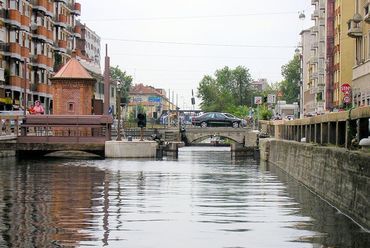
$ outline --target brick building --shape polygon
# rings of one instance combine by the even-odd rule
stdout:
[[[53,114],[58,115],[92,115],[92,103],[94,92],[94,88],[96,80],[91,76],[75,57],[72,57],[58,72],[52,79],[51,77],[54,100],[53,107]]]

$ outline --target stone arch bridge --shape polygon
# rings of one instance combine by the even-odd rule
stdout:
[[[252,131],[251,129],[241,128],[222,127],[206,128],[201,128],[186,128],[185,135],[187,140],[189,144],[193,144],[198,143],[204,139],[216,136],[220,137],[224,137],[234,141],[239,144],[250,147],[256,146],[257,133]]]

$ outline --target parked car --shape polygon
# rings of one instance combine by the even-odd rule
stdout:
[[[192,124],[196,126],[206,127],[209,126],[230,126],[236,128],[242,125],[243,120],[236,117],[230,114],[226,113],[213,112],[209,112],[204,114],[200,116],[194,117],[192,120]]]

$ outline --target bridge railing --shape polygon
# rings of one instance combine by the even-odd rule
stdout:
[[[88,143],[99,144],[111,139],[111,125],[113,121],[112,116],[84,115],[67,116],[57,115],[30,115],[25,118],[21,126],[21,133],[18,138],[18,143],[72,143],[77,144],[81,143],[85,144]]]
[[[349,111],[347,111],[326,114],[308,118],[299,119],[288,121],[260,121],[259,125],[262,133],[266,133],[278,139],[293,140],[300,142],[315,143],[322,145],[333,145],[352,149],[356,147],[361,139],[366,138],[370,136],[370,106],[353,109]]]
[[[7,115],[0,115],[0,136],[18,136],[20,133],[20,124],[22,123],[23,119],[23,117],[21,116]]]

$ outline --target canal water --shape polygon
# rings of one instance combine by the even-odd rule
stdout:
[[[265,164],[259,164],[252,160],[236,160],[231,158],[228,148],[181,148],[178,159],[152,160],[110,160],[67,158],[62,159],[50,158],[38,160],[20,161],[13,159],[0,159],[0,247],[92,247],[189,248],[292,247],[296,248],[311,247],[341,247],[363,248],[370,247],[370,234],[365,232],[349,219],[274,166]]]

